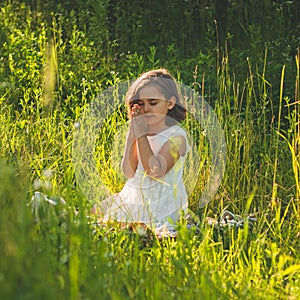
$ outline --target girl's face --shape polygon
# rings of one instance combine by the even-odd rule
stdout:
[[[144,119],[145,118],[148,125],[152,125],[157,124],[164,120],[169,110],[173,108],[175,104],[175,98],[166,99],[162,92],[156,87],[149,85],[144,86],[139,92],[139,99],[132,102],[139,105],[133,105],[132,110],[132,116],[144,115]]]

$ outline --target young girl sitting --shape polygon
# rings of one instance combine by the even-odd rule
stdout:
[[[159,69],[144,73],[132,84],[127,93],[126,98],[130,123],[126,139],[125,151],[122,162],[122,171],[128,179],[121,192],[101,202],[100,207],[102,222],[113,221],[135,223],[143,223],[153,228],[173,228],[174,223],[179,220],[182,211],[186,211],[188,207],[188,200],[182,176],[185,156],[189,148],[186,132],[177,124],[186,118],[186,110],[181,101],[175,80],[166,69]]]

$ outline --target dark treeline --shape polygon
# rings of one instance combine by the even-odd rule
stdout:
[[[200,50],[204,51],[217,43],[223,48],[226,40],[231,48],[242,50],[253,50],[254,46],[263,46],[269,42],[294,43],[289,46],[296,47],[300,33],[300,2],[296,0],[292,1],[248,0],[233,1],[227,0],[208,0],[204,1],[196,0],[168,0],[154,1],[134,0],[130,1],[114,0],[89,0],[85,1],[77,0],[50,0],[46,1],[38,0],[31,1],[26,0],[27,4],[31,6],[32,10],[50,16],[49,12],[57,12],[78,18],[78,25],[85,29],[93,40],[108,38],[118,44],[119,51],[148,51],[149,46],[156,45],[162,54],[165,49],[171,45],[175,46],[183,57],[197,55]]]
[[[276,86],[282,65],[287,65],[287,73],[294,73],[295,58],[300,42],[300,1],[258,0],[200,0],[168,0],[154,1],[134,0],[130,1],[114,0],[50,0],[46,1],[38,0],[31,1],[27,0],[25,2],[37,16],[41,15],[51,24],[53,16],[61,14],[69,21],[64,24],[65,28],[75,25],[81,30],[85,31],[88,38],[96,43],[103,53],[112,56],[116,61],[124,58],[128,52],[146,56],[151,46],[155,46],[155,54],[162,65],[166,62],[176,64],[180,61],[185,61],[184,65],[192,68],[197,64],[200,69],[206,69],[206,80],[215,75],[216,56],[221,60],[224,55],[229,55],[232,66],[242,81],[247,71],[247,57],[260,68],[263,69],[265,48],[268,50],[268,63],[273,64],[270,79]]]
[[[24,0],[20,1],[8,0],[6,4],[14,6],[12,16],[15,26],[24,27],[24,9],[17,9],[23,2],[32,20],[30,29],[38,34],[44,21],[48,32],[55,40],[55,31],[59,27],[60,37],[66,42],[62,60],[68,59],[69,63],[79,65],[77,56],[68,50],[74,29],[83,32],[85,39],[93,43],[92,47],[88,46],[89,55],[82,63],[87,63],[93,71],[94,78],[108,79],[111,75],[110,71],[116,72],[123,78],[127,75],[135,76],[140,72],[150,68],[162,66],[167,68],[176,75],[178,71],[182,80],[187,84],[193,83],[196,76],[199,83],[205,75],[206,96],[214,98],[218,92],[217,73],[224,57],[230,61],[226,66],[239,82],[243,82],[249,75],[249,60],[254,71],[263,74],[267,63],[267,79],[272,85],[272,94],[278,98],[282,66],[286,65],[285,92],[292,99],[295,94],[295,78],[296,72],[295,59],[300,43],[300,1],[242,0],[238,1],[228,0],[168,0],[154,1],[134,0],[130,1],[112,0]],[[11,26],[0,28],[0,42],[8,48],[7,52],[16,50],[19,45],[7,43],[7,39]],[[137,68],[132,62],[142,60]]]

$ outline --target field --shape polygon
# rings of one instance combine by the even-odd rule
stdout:
[[[111,38],[99,23],[100,43],[95,32],[84,27],[83,14],[49,12],[48,19],[28,5],[6,0],[1,6],[0,17],[0,269],[0,299],[291,299],[300,299],[300,108],[299,95],[300,57],[298,32],[290,36],[290,45],[284,38],[284,25],[280,29],[281,39],[261,45],[265,33],[252,26],[249,30],[250,44],[249,50],[228,49],[233,38],[211,42],[211,51],[201,51],[188,57],[179,52],[178,45],[170,44],[163,55],[162,47],[148,43],[145,52],[139,50],[125,51],[124,41]],[[125,106],[117,102],[101,102],[96,116],[101,124],[95,136],[82,132],[78,139],[79,129],[93,102],[106,92],[122,86],[142,72],[156,67],[167,67],[177,80],[203,97],[214,111],[222,128],[226,145],[226,164],[219,188],[208,205],[199,208],[199,200],[210,173],[212,147],[204,127],[190,110],[184,125],[195,145],[195,157],[190,158],[192,174],[196,181],[190,191],[190,208],[196,220],[196,226],[188,226],[184,218],[178,225],[178,239],[167,238],[159,241],[152,233],[130,228],[120,229],[117,223],[113,228],[98,226],[97,221],[90,211],[96,200],[120,190],[125,181],[119,168],[123,129],[127,123]],[[243,227],[231,226],[213,226],[206,221],[208,217],[218,220],[226,209],[243,219]],[[284,24],[284,14],[275,15],[273,23]],[[132,45],[138,46],[139,36],[132,36]],[[84,170],[78,171],[77,160],[84,165]],[[253,224],[248,222],[249,214],[256,220]],[[87,183],[78,180],[82,173]],[[186,170],[187,182],[191,178]]]

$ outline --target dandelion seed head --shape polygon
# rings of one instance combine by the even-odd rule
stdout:
[[[36,178],[33,183],[33,185],[34,189],[38,189],[42,187],[42,183],[40,179]]]
[[[43,172],[43,175],[44,177],[49,179],[53,177],[53,172],[54,174],[53,170],[49,169],[45,169]]]

